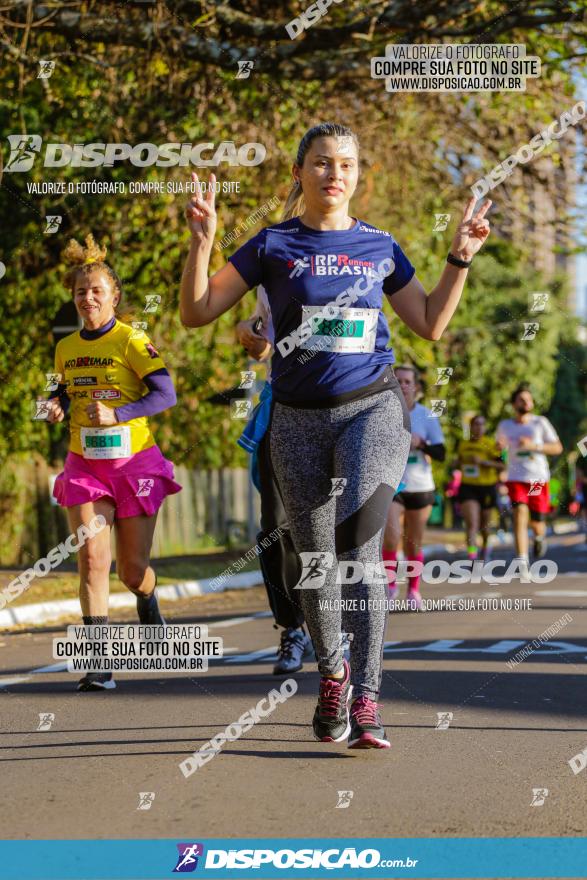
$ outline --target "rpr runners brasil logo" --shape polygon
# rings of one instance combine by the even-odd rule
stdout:
[[[250,142],[237,147],[233,141],[222,141],[217,146],[212,142],[204,142],[199,144],[171,142],[160,145],[145,142],[134,145],[126,143],[106,143],[102,142],[66,144],[61,142],[44,144],[43,167],[50,168],[75,167],[113,167],[116,163],[128,160],[136,167],[158,166],[156,167],[217,166],[222,162],[232,166],[255,166],[261,164],[267,154],[265,146],[257,142]],[[10,152],[4,170],[8,172],[26,172],[31,170],[42,149],[43,143],[41,136],[36,134],[27,135],[13,134],[7,136]]]
[[[339,275],[375,275],[375,262],[368,260],[353,259],[347,254],[314,254],[309,257],[293,258],[287,259],[287,267],[291,270],[290,277],[296,277],[302,274],[308,268],[311,275],[324,275],[328,276]]]

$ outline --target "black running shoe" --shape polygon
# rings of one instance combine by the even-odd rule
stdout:
[[[385,729],[382,725],[377,703],[364,695],[357,698],[351,706],[350,718],[351,728],[348,744],[348,748],[360,749],[377,748],[390,748],[390,743],[386,737]]]
[[[294,628],[287,628],[282,631],[280,643],[278,650],[278,659],[273,669],[273,675],[284,675],[294,673],[303,669],[303,659],[309,659],[313,654],[312,644],[310,639],[303,630]]]
[[[111,673],[104,673],[90,672],[79,681],[77,689],[80,691],[102,691],[108,689],[114,689],[116,685]]]
[[[547,545],[546,541],[542,538],[535,538],[533,544],[533,555],[535,560],[543,558],[545,554],[547,549]]]
[[[340,680],[325,677],[321,677],[318,702],[313,719],[313,729],[315,738],[323,742],[340,742],[347,738],[350,728],[349,724],[348,703],[352,689],[350,682],[350,668],[347,661],[343,659],[344,669],[344,678]]]
[[[136,603],[140,624],[145,625],[165,625],[165,621],[159,609],[156,593],[157,577],[155,579],[155,584],[152,593],[145,597],[137,594]]]

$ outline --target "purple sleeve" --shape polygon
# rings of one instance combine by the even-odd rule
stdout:
[[[147,394],[135,401],[116,408],[115,415],[118,422],[126,422],[136,418],[151,416],[175,405],[176,401],[176,395],[172,380],[166,370],[157,370],[143,377],[143,381],[149,390]]]
[[[244,280],[249,285],[249,289],[263,283],[263,260],[265,245],[266,230],[263,229],[237,250],[229,259]]]
[[[383,292],[387,295],[392,295],[404,287],[412,278],[415,273],[414,267],[402,250],[398,243],[394,241],[392,251],[392,258],[394,262],[395,268],[383,281]]]

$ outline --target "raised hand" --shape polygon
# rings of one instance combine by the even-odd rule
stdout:
[[[489,235],[490,231],[489,221],[485,219],[485,215],[492,204],[491,200],[486,200],[480,207],[476,214],[472,214],[477,199],[473,196],[468,202],[452,242],[450,251],[452,255],[468,262],[480,249]]]
[[[264,360],[271,351],[271,345],[265,336],[254,331],[254,326],[257,320],[256,316],[248,320],[237,323],[236,331],[238,340],[252,358],[256,360]]]
[[[50,404],[47,416],[47,421],[50,423],[60,422],[64,420],[65,416],[62,406],[57,398],[53,398],[49,401],[49,405]]]
[[[211,173],[205,199],[202,195],[197,174],[193,171],[191,175],[192,182],[196,184],[197,191],[188,202],[185,209],[185,214],[189,228],[193,238],[200,243],[205,243],[212,247],[215,235],[217,223],[217,217],[215,209],[215,190],[216,176]]]

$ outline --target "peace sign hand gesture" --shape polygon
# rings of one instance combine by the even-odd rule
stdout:
[[[450,252],[453,256],[468,262],[480,249],[489,235],[490,231],[489,221],[485,219],[485,215],[492,204],[491,200],[485,201],[474,216],[473,211],[477,199],[473,196],[467,204],[462,218],[452,242]]]
[[[190,231],[194,240],[201,244],[207,244],[211,248],[213,244],[217,225],[217,217],[215,209],[215,188],[216,178],[214,173],[210,173],[209,183],[205,197],[203,199],[197,174],[193,171],[191,175],[192,183],[196,183],[196,191],[187,204],[185,210],[185,214]]]

